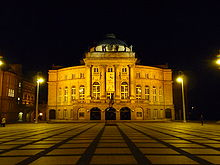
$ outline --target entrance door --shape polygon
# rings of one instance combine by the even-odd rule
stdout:
[[[52,109],[49,111],[49,119],[56,119],[56,110]]]
[[[126,107],[125,107],[121,109],[120,112],[120,120],[131,120],[131,112],[130,108]]]
[[[97,108],[92,108],[90,111],[90,120],[101,120],[101,110],[100,109],[96,107]]]
[[[105,112],[105,120],[116,120],[116,110],[114,108],[110,107],[106,109]]]

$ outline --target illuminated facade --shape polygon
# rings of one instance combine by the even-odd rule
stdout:
[[[30,121],[31,115],[33,113],[35,102],[35,87],[34,83],[32,83],[26,80],[22,74],[22,66],[19,64],[4,64],[4,66],[0,68],[0,118],[5,117],[6,117],[7,122],[26,121]]]
[[[170,119],[174,119],[174,112],[172,88],[172,73],[171,69],[139,65],[136,64],[137,59],[131,45],[130,47],[124,42],[118,39],[112,34],[110,34],[103,40],[99,42],[94,46],[89,49],[84,58],[84,65],[64,68],[53,70],[49,70],[48,91],[48,108],[47,115],[48,119],[65,120],[152,120],[159,119],[163,120]]]

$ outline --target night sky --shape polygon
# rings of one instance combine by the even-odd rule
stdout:
[[[35,72],[40,71],[44,73],[46,78],[47,71],[53,65],[72,66],[79,65],[84,54],[93,43],[100,40],[108,33],[114,33],[120,39],[125,41],[128,45],[132,45],[137,56],[140,60],[140,64],[147,65],[159,65],[168,63],[169,66],[174,72],[183,71],[187,78],[186,86],[187,92],[187,100],[188,108],[195,106],[197,111],[203,111],[208,119],[220,119],[220,70],[214,65],[213,61],[219,52],[220,46],[220,1],[191,2],[179,1],[159,1],[155,0],[137,1],[83,1],[79,2],[75,1],[32,1],[8,1],[0,2],[0,47],[1,55],[11,63],[22,63],[25,72],[30,71]]]

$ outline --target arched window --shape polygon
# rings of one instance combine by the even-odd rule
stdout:
[[[93,95],[93,99],[100,99],[100,84],[98,82],[94,82],[93,85],[93,90],[92,88]]]
[[[121,99],[128,99],[128,83],[126,82],[122,82],[121,87]]]
[[[153,101],[156,102],[157,100],[157,91],[155,86],[153,86]]]
[[[141,87],[142,86],[138,85],[136,87],[136,99],[141,99],[141,94],[142,92]]]
[[[64,92],[64,102],[68,102],[68,87],[65,87]]]
[[[71,91],[71,100],[72,102],[75,98],[76,100],[76,87],[74,86],[72,86]]]
[[[81,85],[79,89],[79,98],[80,100],[84,100],[85,98],[85,89],[84,85]]]
[[[150,99],[150,87],[149,86],[145,86],[145,99],[149,101]]]

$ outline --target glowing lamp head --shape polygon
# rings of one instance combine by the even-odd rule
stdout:
[[[37,83],[43,83],[44,81],[44,79],[42,78],[38,78],[37,81]]]
[[[220,58],[216,60],[216,64],[219,65],[220,65]]]
[[[182,77],[178,77],[176,80],[177,82],[182,83],[183,82],[183,78]]]
[[[0,60],[0,66],[4,64],[3,61]]]

